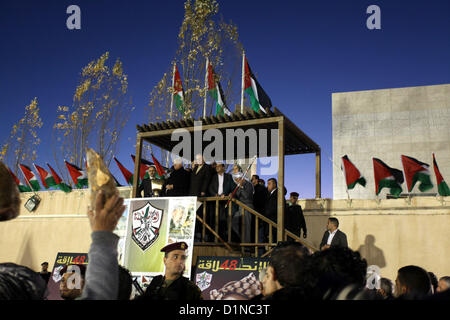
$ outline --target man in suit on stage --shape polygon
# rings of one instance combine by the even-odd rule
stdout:
[[[290,198],[288,201],[288,205],[289,205],[285,211],[285,228],[300,237],[303,229],[303,237],[306,238],[307,236],[307,231],[305,219],[303,213],[301,206],[297,204],[299,195],[297,192],[290,192]]]
[[[235,194],[235,198],[253,210],[253,186],[250,182],[246,180],[243,172],[233,173],[233,178],[235,182],[239,187]],[[233,212],[232,224],[232,228],[234,232],[239,236],[240,242],[249,243],[251,242],[251,227],[252,217],[251,213],[244,209],[245,228],[244,239],[241,239],[242,225],[241,221],[242,217],[240,208]]]
[[[175,196],[173,197],[187,196],[190,183],[190,173],[183,168],[183,162],[181,158],[176,158],[173,165],[173,169],[170,174],[170,175],[163,185],[163,189],[165,193],[165,196]]]
[[[253,175],[251,179],[254,188],[253,203],[254,207],[256,211],[262,214],[264,214],[264,210],[266,201],[268,196],[268,192],[267,188],[263,185],[259,184],[259,180],[260,180],[258,175]]]
[[[276,223],[277,221],[278,198],[277,185],[277,180],[271,177],[268,181],[268,187],[267,185],[268,194],[265,205],[264,211],[264,215]]]
[[[228,196],[232,193],[236,186],[231,175],[225,172],[225,165],[221,162],[216,163],[215,173],[212,177],[209,186],[208,190],[209,196],[214,197],[223,197]],[[225,202],[221,201],[219,204],[219,233],[221,237],[225,237],[226,225],[227,217],[227,213],[225,209]],[[209,211],[209,222],[210,226],[214,229],[215,225],[215,205],[212,205]]]
[[[264,213],[263,211],[264,216],[277,223],[278,196],[277,187],[277,180],[273,178],[269,178],[267,182],[267,191],[268,191],[266,199],[264,206]],[[264,243],[268,242],[269,226],[267,223],[260,221],[258,235],[258,243]],[[264,253],[264,248],[260,246],[258,250],[260,255]],[[273,235],[272,241],[276,240],[276,229]]]
[[[197,154],[195,158],[195,166],[191,173],[191,178],[189,191],[189,195],[193,196],[202,197],[207,196],[208,189],[211,177],[211,170],[209,165],[205,163],[202,154]]]
[[[202,154],[196,154],[194,164],[192,169],[191,176],[189,191],[189,196],[203,197],[207,196],[209,184],[211,179],[211,169],[209,165],[205,163]],[[196,223],[195,230],[195,241],[201,241],[201,223]],[[197,215],[203,216],[203,205],[197,209]]]
[[[138,198],[142,197],[140,192],[144,191],[144,197],[155,197],[160,196],[162,192],[161,188],[164,181],[163,179],[158,179],[156,176],[156,167],[153,165],[149,167],[147,172],[149,177],[148,178],[144,178],[138,188],[137,192],[137,196]]]
[[[345,234],[338,229],[339,225],[338,219],[333,217],[329,217],[327,224],[327,230],[324,234],[320,246],[320,250],[324,250],[333,247],[348,247],[347,238]]]

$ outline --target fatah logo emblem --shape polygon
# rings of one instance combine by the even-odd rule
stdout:
[[[205,271],[206,272],[201,273],[196,275],[196,285],[201,289],[199,290],[203,291],[208,288],[211,284],[212,276],[212,274],[210,274]]]
[[[154,207],[148,202],[145,206],[137,210],[133,211],[132,217],[133,221],[132,228],[132,238],[135,243],[144,251],[150,247],[158,238],[163,215],[163,210]]]

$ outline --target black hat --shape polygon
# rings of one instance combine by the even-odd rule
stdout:
[[[161,253],[162,252],[168,253],[175,250],[187,250],[188,246],[185,242],[177,242],[175,243],[174,243],[167,245],[161,249]]]
[[[299,195],[297,192],[291,192],[290,195],[294,197],[297,197],[298,199]]]

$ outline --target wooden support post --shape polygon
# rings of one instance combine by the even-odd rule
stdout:
[[[232,225],[232,203],[230,202],[228,206],[228,226],[227,224],[228,232],[228,243],[231,243],[231,239]]]
[[[206,200],[204,201],[203,202],[203,221],[207,222],[206,221],[206,204],[207,204]],[[205,224],[203,224],[202,233],[202,242],[205,242],[205,238],[206,230]]]
[[[143,140],[142,136],[138,132],[137,137],[136,147],[135,164],[133,180],[132,198],[136,198],[137,196],[138,185],[139,181],[140,171],[140,162],[142,154],[142,148]]]
[[[273,237],[272,233],[273,234],[272,230],[272,226],[273,225],[269,224],[269,244],[272,244],[273,242]]]
[[[241,208],[241,243],[246,242],[245,239],[245,227],[246,229],[245,223],[245,219],[244,214],[245,216],[245,212],[244,208]],[[242,246],[241,249],[242,254],[244,253],[244,249]]]
[[[259,243],[258,242],[259,223],[259,221],[258,217],[255,217],[255,244]],[[258,257],[258,246],[255,246],[255,257]]]
[[[283,241],[284,237],[285,230],[284,225],[284,210],[285,206],[284,185],[284,148],[285,140],[284,142],[285,137],[284,132],[284,118],[278,121],[278,165],[279,169],[278,174],[278,179],[277,183],[278,187],[278,199],[277,204],[278,202],[277,215],[277,241]]]
[[[215,208],[215,231],[218,235],[219,233],[219,200],[216,200],[215,203],[216,207]],[[218,241],[219,241],[217,237],[215,237],[215,242],[218,243]]]
[[[316,197],[317,199],[321,198],[321,152],[320,150],[316,152]]]

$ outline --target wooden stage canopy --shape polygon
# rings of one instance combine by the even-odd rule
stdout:
[[[230,115],[202,117],[197,120],[191,118],[179,120],[169,120],[157,123],[137,125],[137,138],[135,164],[135,173],[139,171],[143,142],[151,143],[165,150],[172,151],[175,146],[180,143],[178,139],[173,139],[173,134],[181,131],[190,135],[191,147],[190,155],[179,155],[186,159],[192,160],[200,147],[202,153],[211,142],[201,139],[202,143],[194,149],[194,138],[201,131],[202,136],[207,130],[214,129],[219,130],[222,134],[223,155],[228,156],[226,146],[233,145],[235,156],[240,145],[235,143],[236,139],[245,145],[245,158],[274,156],[278,156],[278,216],[277,237],[280,241],[284,235],[284,208],[283,204],[284,194],[284,155],[291,155],[316,153],[316,198],[321,198],[321,150],[318,144],[316,143],[301,130],[287,117],[276,108],[272,110],[266,109],[266,114],[249,110],[243,112],[237,111]],[[250,143],[250,138],[242,138],[242,132],[256,131],[257,143]],[[134,174],[133,187],[133,197],[136,197],[138,174]],[[272,134],[266,134],[274,129],[278,129],[276,137],[277,141],[273,141]],[[229,135],[230,130],[226,129],[233,129],[238,135]],[[263,139],[259,132],[267,132]],[[222,161],[238,160],[226,158]],[[234,139],[228,142],[227,139]]]

